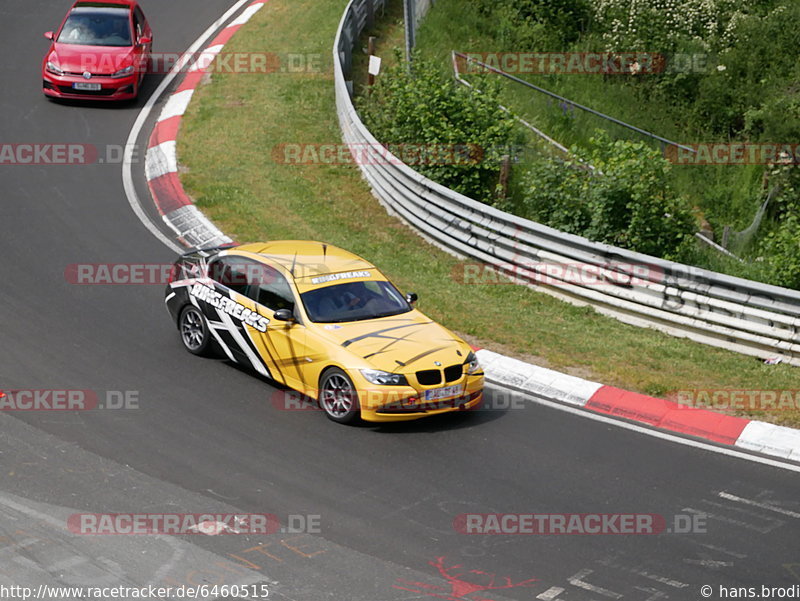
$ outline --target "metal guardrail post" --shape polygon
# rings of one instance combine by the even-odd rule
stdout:
[[[366,28],[370,30],[374,27],[374,0],[366,0]]]
[[[405,37],[406,51],[406,61],[410,64],[412,60],[412,53],[416,43],[415,34],[416,36],[416,27],[415,8],[416,0],[404,0]]]

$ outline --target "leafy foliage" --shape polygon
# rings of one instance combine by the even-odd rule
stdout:
[[[688,203],[676,195],[669,184],[668,176],[671,165],[656,151],[643,144],[626,141],[613,141],[602,131],[591,139],[589,150],[571,149],[577,160],[565,161],[551,159],[537,163],[527,175],[524,205],[529,217],[561,230],[582,235],[594,240],[669,259],[679,259],[691,241],[697,226]]]
[[[783,219],[775,230],[766,235],[761,244],[761,249],[766,258],[770,282],[778,285],[796,289],[800,289],[800,214],[794,213]]]
[[[468,196],[489,203],[493,202],[500,169],[499,157],[516,139],[515,121],[498,108],[498,90],[491,82],[483,81],[479,86],[484,93],[477,93],[444,76],[433,63],[417,56],[410,71],[402,60],[383,74],[365,101],[362,112],[365,123],[374,135],[419,172],[439,183]]]
[[[780,192],[772,206],[771,210],[775,224],[772,229],[761,241],[759,249],[766,264],[770,282],[778,285],[800,289],[800,171],[796,165],[788,165],[774,169],[771,174],[772,182],[780,186]]]
[[[588,30],[592,15],[589,0],[467,0],[484,18],[484,23],[495,32],[503,50],[524,51],[560,50],[575,42]]]

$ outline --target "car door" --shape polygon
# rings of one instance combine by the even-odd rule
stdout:
[[[137,4],[133,11],[133,21],[137,70],[142,77],[148,72],[149,59],[152,49],[152,32],[143,12]],[[151,40],[145,44],[140,41],[144,39]]]
[[[265,360],[274,372],[281,375],[280,381],[293,388],[300,390],[305,390],[304,366],[310,359],[306,343],[307,327],[299,321],[299,312],[295,310],[297,299],[292,287],[284,276],[275,268],[269,265],[259,263],[257,268],[250,273],[250,285],[247,292],[248,297],[254,301],[256,309],[261,316],[269,320],[266,332],[256,334],[261,338]],[[275,312],[281,309],[288,309],[294,313],[296,321],[281,321],[274,318]]]
[[[250,366],[259,373],[268,377],[276,377],[265,358],[259,333],[267,330],[267,319],[259,315],[254,302],[247,294],[249,286],[250,266],[251,261],[234,255],[218,257],[209,262],[208,269],[209,279],[192,287],[190,294],[195,304],[201,309],[216,339],[221,345],[228,356],[241,363]]]

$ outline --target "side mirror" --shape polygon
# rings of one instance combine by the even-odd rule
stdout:
[[[416,293],[412,292],[406,295],[406,300],[411,306],[415,305],[418,300],[418,296]]]
[[[288,322],[294,322],[296,321],[292,310],[283,308],[285,309],[280,309],[275,312],[273,316],[275,320],[279,321]]]
[[[44,37],[47,39],[52,41],[54,38],[54,33],[53,31],[49,31],[44,33]]]
[[[152,37],[148,37],[147,36],[140,38],[139,43],[141,45],[146,45],[152,43]]]

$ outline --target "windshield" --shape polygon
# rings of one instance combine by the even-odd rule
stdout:
[[[96,46],[110,46],[119,47],[132,46],[132,38],[130,22],[130,12],[126,9],[105,9],[93,8],[91,9],[76,9],[71,12],[66,21],[57,40],[59,43]]]
[[[407,312],[412,309],[401,294],[391,283],[384,281],[367,281],[340,284],[306,292],[301,297],[309,317],[314,322],[327,323],[357,321],[390,316]]]

